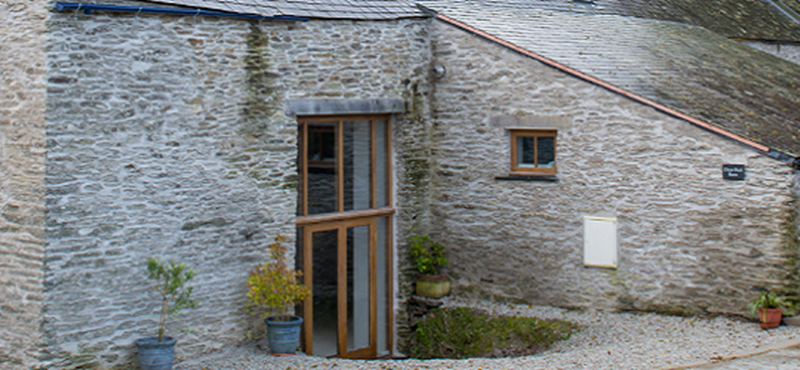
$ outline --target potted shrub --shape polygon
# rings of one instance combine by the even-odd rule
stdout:
[[[754,315],[758,313],[759,324],[762,329],[769,329],[776,328],[780,325],[782,318],[782,298],[778,297],[774,292],[768,291],[769,292],[764,292],[755,300],[750,303],[750,314]]]
[[[440,272],[439,268],[445,265],[449,262],[445,257],[445,250],[443,245],[434,241],[427,235],[411,237],[410,254],[412,262],[418,273],[416,283],[416,294],[420,296],[435,298],[440,298],[450,294],[451,283],[448,275]]]
[[[311,294],[311,288],[298,283],[298,278],[302,276],[302,272],[288,269],[286,258],[287,248],[283,245],[287,238],[282,235],[277,235],[274,243],[269,246],[271,260],[257,266],[250,274],[247,282],[249,303],[248,310],[258,309],[262,311],[267,328],[269,346],[273,355],[284,356],[294,354],[299,344],[301,326],[303,322],[303,318],[292,315],[292,310],[295,304],[301,302]]]
[[[171,370],[174,359],[174,347],[176,343],[176,339],[164,335],[167,318],[178,313],[181,309],[195,307],[196,303],[191,297],[193,287],[188,285],[188,281],[195,277],[195,272],[192,268],[188,268],[185,263],[178,264],[171,260],[167,262],[161,262],[156,258],[150,257],[147,261],[148,278],[154,281],[154,290],[160,293],[160,298],[161,305],[159,327],[157,336],[137,339],[135,343],[138,353],[141,369],[146,370]]]

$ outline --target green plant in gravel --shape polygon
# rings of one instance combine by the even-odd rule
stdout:
[[[155,281],[154,290],[160,293],[161,297],[161,308],[158,335],[158,341],[162,343],[167,318],[176,314],[182,309],[196,307],[197,303],[191,297],[193,287],[186,284],[194,277],[196,273],[192,268],[187,267],[185,263],[177,263],[172,260],[161,262],[157,258],[151,257],[147,259],[147,269],[149,278]]]
[[[443,245],[434,241],[427,235],[410,237],[410,247],[409,252],[413,263],[418,272],[425,275],[439,275],[438,267],[448,264],[449,262],[445,257],[445,249]]]
[[[503,357],[528,355],[539,352],[557,341],[568,339],[573,332],[578,329],[577,325],[567,321],[545,320],[529,317],[503,316],[493,316],[482,310],[461,307],[453,309],[444,309],[434,310],[421,320],[411,338],[411,357],[424,359],[435,358]]]

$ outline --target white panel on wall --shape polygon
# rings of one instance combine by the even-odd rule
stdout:
[[[612,268],[617,269],[617,243],[616,218],[584,216],[584,265],[592,267]]]

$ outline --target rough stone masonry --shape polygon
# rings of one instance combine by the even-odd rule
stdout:
[[[13,1],[0,1],[0,367],[28,368],[37,363],[41,341],[40,331],[43,297],[43,256],[45,245],[44,219],[45,193],[44,172],[45,152],[46,26],[48,14],[44,7],[45,1]]]

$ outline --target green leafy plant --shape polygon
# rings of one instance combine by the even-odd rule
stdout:
[[[411,337],[411,357],[424,359],[435,358],[502,357],[529,355],[540,352],[557,341],[568,339],[578,326],[568,321],[546,320],[531,317],[499,316],[489,315],[486,311],[463,307],[433,310],[420,321]]]
[[[427,235],[411,237],[410,242],[410,254],[412,262],[419,273],[427,275],[439,275],[438,268],[449,263],[445,256],[445,249],[443,245],[434,241]]]
[[[760,296],[749,304],[750,312],[751,316],[755,316],[759,308],[764,310],[760,318],[762,322],[766,321],[766,315],[765,310],[770,309],[783,307],[783,298],[777,296],[777,294],[771,291],[767,291],[760,294]]]
[[[192,268],[187,267],[185,263],[176,263],[172,260],[161,262],[157,258],[151,257],[147,259],[147,269],[149,278],[155,281],[155,285],[153,289],[161,294],[161,306],[160,320],[158,332],[158,342],[163,341],[164,334],[167,318],[177,314],[181,309],[197,307],[197,303],[191,297],[193,287],[188,285],[188,281],[192,279],[196,273]]]
[[[278,321],[289,321],[291,317],[291,310],[295,304],[301,302],[310,295],[312,289],[299,283],[298,278],[302,276],[302,272],[288,269],[286,258],[287,249],[284,245],[288,237],[279,234],[275,239],[274,243],[269,246],[271,260],[257,266],[250,273],[247,283],[248,291],[247,296],[250,300],[247,309],[252,312],[256,308],[265,310],[261,315],[265,317],[272,313]]]

